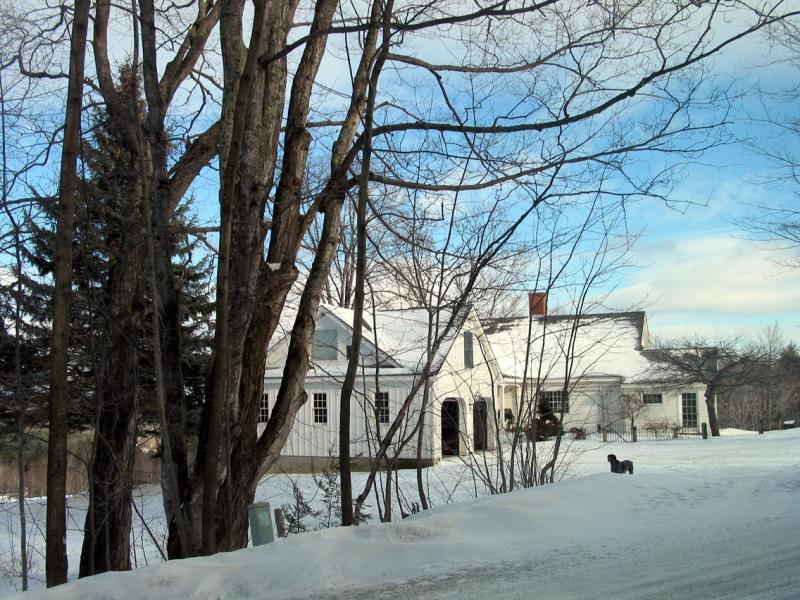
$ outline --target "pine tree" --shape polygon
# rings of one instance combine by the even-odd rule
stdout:
[[[146,225],[149,216],[146,157],[134,156],[114,129],[113,122],[104,110],[98,109],[90,116],[89,136],[81,144],[82,179],[77,192],[75,214],[73,300],[71,308],[70,395],[74,400],[72,427],[94,428],[95,441],[90,468],[90,505],[86,518],[80,576],[129,568],[129,545],[135,444],[140,427],[152,428],[159,421],[152,391],[154,386],[151,319],[152,303],[149,294]],[[186,406],[176,407],[188,421],[187,431],[197,431],[200,424],[196,415],[203,402],[210,359],[209,317],[213,309],[209,287],[211,271],[210,259],[197,260],[198,243],[187,235],[193,224],[186,204],[176,212],[173,224],[174,270],[181,284],[182,344],[182,364],[186,374]],[[35,224],[37,234],[29,259],[38,267],[40,276],[46,278],[52,270],[52,211],[46,209],[44,222]],[[31,322],[45,323],[49,291],[38,279],[29,281],[32,290],[39,284],[40,294],[31,296]],[[121,69],[119,91],[128,94],[139,85],[128,67]],[[137,118],[141,121],[141,100],[137,94],[129,104],[139,106]]]

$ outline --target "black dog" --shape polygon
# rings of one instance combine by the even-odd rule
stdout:
[[[633,474],[634,469],[632,461],[628,460],[619,461],[614,454],[609,454],[607,458],[610,464],[612,473],[624,474],[625,473]]]

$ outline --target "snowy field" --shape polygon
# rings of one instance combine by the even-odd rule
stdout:
[[[19,597],[87,600],[137,598],[152,600],[183,598],[228,600],[294,598],[607,598],[611,599],[646,598],[706,599],[731,598],[800,599],[800,429],[741,438],[623,444],[574,443],[563,481],[554,485],[475,499],[476,489],[460,462],[452,458],[427,471],[428,483],[440,506],[400,522],[355,528],[334,528],[296,535],[269,545],[211,557],[157,564],[131,572],[100,575],[45,592],[39,589]],[[289,501],[291,484],[285,476],[273,476],[261,483],[258,496],[276,506]],[[140,491],[140,510],[156,536],[164,530],[158,493],[145,489]],[[77,496],[71,502],[75,530],[69,538],[70,565],[77,566],[84,500]],[[609,474],[605,455],[612,452],[635,463],[634,476]],[[137,563],[157,561],[157,552],[139,523]],[[5,501],[0,530],[6,554],[16,508]],[[312,497],[316,488],[310,476],[294,476],[297,485]],[[406,472],[400,484],[414,498],[413,472]],[[43,505],[31,505],[32,516],[43,516]]]

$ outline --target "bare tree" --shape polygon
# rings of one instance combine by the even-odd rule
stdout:
[[[636,0],[623,7],[551,1],[454,6],[445,0],[400,6],[381,0],[351,6],[331,0],[257,0],[246,18],[244,0],[162,5],[144,1],[124,6],[101,0],[94,7],[92,88],[136,166],[131,185],[135,190],[129,241],[136,242],[119,283],[152,294],[156,380],[161,416],[164,501],[170,528],[170,557],[241,548],[247,541],[247,510],[260,475],[275,464],[306,396],[303,389],[319,303],[324,296],[342,227],[342,210],[352,189],[382,197],[407,189],[441,202],[442,212],[496,224],[495,229],[443,227],[433,233],[440,249],[447,234],[474,243],[478,260],[464,267],[440,335],[450,332],[486,267],[505,247],[519,243],[519,231],[549,202],[567,213],[589,195],[607,202],[666,197],[676,157],[692,159],[717,142],[721,118],[702,120],[694,107],[706,104],[703,62],[740,39],[797,13],[777,1],[756,12],[744,3]],[[172,213],[209,160],[219,157],[219,213],[214,353],[195,462],[188,453],[183,380],[179,363],[179,297],[170,266]],[[300,293],[282,382],[267,428],[257,437],[257,418],[266,352],[294,285]],[[132,22],[130,88],[145,84],[142,105],[114,78],[108,38],[112,13]],[[100,439],[113,443],[113,453],[95,462],[105,483],[129,480],[111,459],[131,448],[135,412],[126,400],[124,415],[107,427],[99,422]],[[350,75],[343,89],[328,90],[320,67],[325,56],[346,56],[341,65]],[[120,334],[109,352],[109,373],[129,374],[130,348]],[[297,265],[304,241],[313,223],[319,226],[315,255],[301,282]],[[382,432],[379,464],[403,422]],[[123,525],[100,545],[114,551],[126,533]],[[434,336],[419,386],[423,386],[438,347]],[[118,300],[128,316],[136,294],[121,292]],[[638,159],[657,166],[645,174],[633,167]],[[310,164],[327,166],[310,185]],[[436,60],[445,46],[456,61]],[[113,506],[130,505],[128,494],[120,494]],[[547,463],[543,477],[553,478],[553,465]],[[735,12],[737,27],[728,27],[727,19]],[[106,503],[111,514],[129,514]],[[123,394],[117,381],[108,392]],[[175,98],[192,98],[178,107]]]
[[[18,476],[18,489],[17,496],[19,512],[20,534],[20,569],[23,592],[28,590],[28,558],[25,475],[26,471],[25,444],[26,416],[28,407],[26,383],[23,378],[22,349],[22,306],[21,297],[23,293],[21,274],[23,270],[22,248],[23,244],[21,225],[18,221],[19,216],[15,216],[8,203],[8,166],[6,93],[4,79],[4,65],[0,65],[0,132],[2,136],[2,205],[9,223],[12,227],[11,233],[15,271],[17,275],[13,290],[14,300],[14,310],[13,317],[14,325],[13,348],[15,408],[18,412],[16,437]],[[2,336],[4,340],[8,337],[3,323]]]
[[[520,195],[505,194],[506,200],[535,204],[547,182],[557,176],[562,200],[595,188],[597,168],[611,169],[631,185],[622,197],[658,196],[664,192],[652,184],[668,179],[669,169],[646,182],[626,170],[630,160],[651,151],[696,155],[714,143],[714,123],[685,120],[702,89],[678,84],[709,57],[786,14],[750,14],[752,21],[729,37],[712,39],[710,32],[729,9],[724,4],[665,6],[646,2],[615,12],[593,4],[587,8],[548,3],[512,7],[504,4],[453,12],[437,2],[414,11],[398,7],[391,16],[391,41],[398,44],[386,58],[394,81],[404,86],[409,69],[431,83],[427,97],[378,100],[373,136],[371,183],[443,194],[467,193],[514,187]],[[345,20],[315,30],[328,5],[317,2],[310,33],[260,63],[266,69],[274,68],[294,49],[305,48],[289,92],[282,164],[275,183],[265,260],[259,266],[261,239],[252,228],[266,209],[265,196],[278,152],[262,138],[270,131],[246,130],[238,157],[231,153],[223,170],[223,198],[236,198],[242,206],[231,213],[244,228],[229,238],[223,209],[218,310],[237,316],[225,343],[218,343],[210,428],[223,427],[226,409],[233,417],[228,426],[235,431],[253,431],[260,394],[264,353],[292,283],[300,235],[318,214],[323,220],[319,249],[303,286],[283,379],[269,424],[253,449],[250,434],[237,436],[218,496],[223,499],[231,488],[251,491],[260,469],[272,466],[305,399],[302,383],[309,365],[308,349],[313,335],[315,313],[325,286],[341,223],[339,216],[348,186],[357,183],[355,158],[360,155],[365,137],[359,134],[384,3],[374,3],[368,15],[348,14]],[[298,202],[311,132],[309,97],[311,82],[329,35],[354,33],[364,36],[357,52],[351,48],[352,86],[337,119],[324,119],[315,140],[334,140],[323,152],[330,157],[331,172],[305,211]],[[402,51],[417,35],[436,36],[466,51],[458,64],[440,64]],[[259,18],[274,6],[258,4],[249,48],[261,51],[262,35],[278,43],[293,15],[274,9],[271,29],[262,27]],[[216,487],[213,462],[223,452],[227,434],[212,431],[204,454],[207,508]],[[217,528],[229,536],[231,548],[242,543],[244,505],[250,493],[237,497],[233,508],[217,512],[237,520]],[[520,90],[514,109],[498,102],[490,116],[481,111],[490,103],[473,92],[486,88]],[[624,120],[644,98],[663,109],[648,124]],[[243,173],[255,163],[244,152],[246,138],[263,144],[260,178]],[[536,40],[536,44],[496,56],[497,37]],[[261,75],[248,54],[247,81]],[[491,17],[494,24],[490,33],[475,25]],[[464,170],[466,177],[452,182],[452,174]],[[435,97],[440,110],[430,110],[430,96]],[[270,299],[251,310],[254,298]],[[691,44],[684,36],[687,26],[694,34]],[[637,113],[646,119],[655,113],[648,110]],[[640,134],[620,137],[622,129]],[[523,90],[511,80],[531,84]],[[570,83],[565,88],[562,77],[569,74]],[[252,189],[259,200],[246,199]],[[538,88],[547,79],[554,87]],[[397,433],[391,426],[383,437]],[[282,82],[279,72],[271,81]]]
[[[761,157],[766,157],[774,168],[758,180],[765,189],[776,188],[777,193],[764,194],[764,199],[753,203],[747,219],[740,220],[738,225],[757,239],[770,243],[771,247],[781,252],[775,254],[777,263],[785,267],[797,268],[800,263],[800,156],[796,149],[796,142],[800,135],[800,114],[797,110],[797,100],[800,89],[795,79],[781,80],[779,86],[766,87],[763,83],[760,92],[761,103],[751,111],[750,117],[755,125],[755,133],[745,141],[753,153]],[[795,20],[790,20],[773,23],[763,33],[763,38],[774,50],[770,55],[770,60],[780,63],[797,72],[797,67],[800,62],[800,28]]]
[[[764,328],[755,344],[758,363],[753,370],[752,376],[746,384],[726,391],[720,395],[720,421],[734,427],[753,430],[762,429],[770,430],[783,427],[783,421],[797,419],[800,412],[800,395],[798,381],[800,360],[793,344],[786,344],[780,330],[777,325]]]
[[[631,429],[635,427],[636,421],[646,405],[641,394],[626,393],[621,395],[619,399],[619,408],[620,416],[625,419],[630,423]]]
[[[69,314],[72,274],[72,248],[75,194],[77,189],[77,160],[80,139],[85,57],[89,15],[89,0],[76,0],[72,28],[72,40],[70,50],[69,81],[59,184],[59,211],[55,251],[55,288],[53,300],[53,324],[52,329],[48,461],[47,512],[47,540],[46,567],[48,588],[67,582],[66,525],[66,512],[67,406],[68,402],[67,379],[67,366],[69,347]]]
[[[703,383],[706,387],[704,395],[709,418],[709,427],[714,437],[720,435],[716,404],[717,395],[749,384],[756,378],[760,357],[755,349],[744,347],[740,339],[712,340],[697,337],[672,340],[656,340],[653,350],[648,353],[656,372],[662,373],[665,380],[671,379],[677,383]]]

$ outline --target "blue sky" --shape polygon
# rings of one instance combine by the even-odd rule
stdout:
[[[651,199],[631,204],[627,210],[628,229],[642,234],[634,249],[633,266],[621,272],[605,305],[622,310],[634,307],[647,309],[652,333],[666,337],[698,334],[713,337],[743,334],[755,336],[768,325],[779,324],[787,338],[800,340],[800,273],[777,265],[788,253],[754,241],[737,223],[752,217],[753,204],[796,201],[789,185],[767,185],[760,180],[771,174],[772,165],[741,143],[733,143],[713,149],[683,169],[679,183],[671,194],[671,206]],[[790,63],[776,63],[778,49],[766,43],[763,37],[751,37],[731,47],[712,64],[710,74],[744,97],[735,102],[729,133],[735,136],[773,145],[788,143],[798,146],[798,140],[777,139],[773,130],[749,121],[762,110],[758,88],[774,91],[788,87],[800,80],[800,70]],[[336,52],[327,55],[318,82],[333,89],[349,90],[349,71]],[[449,56],[448,49],[436,41],[426,39],[425,57]],[[765,96],[770,109],[784,110],[773,103],[775,96]]]
[[[770,175],[771,164],[740,145],[733,144],[714,149],[683,171],[681,181],[670,197],[676,201],[672,207],[651,199],[629,205],[627,213],[629,230],[642,233],[631,262],[635,265],[621,272],[605,305],[614,308],[642,307],[647,310],[653,333],[665,336],[700,333],[711,336],[744,333],[752,335],[777,322],[787,338],[800,341],[800,272],[777,265],[788,253],[754,241],[736,223],[753,217],[751,205],[769,202],[797,202],[792,188],[785,184],[766,185],[761,179]],[[732,133],[777,147],[786,143],[798,145],[798,140],[778,138],[770,128],[748,122],[748,113],[759,113],[760,100],[753,92],[756,84],[775,91],[800,82],[800,65],[790,63],[774,64],[776,50],[760,38],[750,38],[716,60],[712,73],[752,93],[737,104]],[[216,192],[217,174],[207,170],[195,187],[199,219],[209,225],[217,220]],[[318,82],[331,88],[346,89],[350,73],[339,52],[331,52],[325,59]],[[767,96],[767,103],[772,109],[774,97]]]
[[[775,165],[746,143],[734,143],[708,151],[697,164],[689,165],[672,197],[689,202],[672,210],[661,203],[642,203],[629,211],[630,226],[643,232],[635,252],[639,267],[624,274],[609,301],[622,307],[640,302],[647,309],[652,333],[666,337],[700,334],[710,337],[744,335],[756,337],[765,327],[778,324],[787,340],[800,341],[800,270],[784,266],[794,256],[790,250],[757,240],[741,226],[763,214],[758,205],[798,207],[798,189],[788,181],[774,181]],[[800,117],[797,104],[779,94],[800,83],[800,63],[795,59],[776,63],[786,53],[779,47],[768,44],[764,37],[753,37],[737,44],[713,63],[714,74],[731,81],[746,94],[735,104],[730,132],[737,138],[774,151],[789,151],[799,155],[800,139],[780,134],[777,129],[758,121],[767,109],[776,118]]]
[[[800,340],[800,272],[779,264],[791,258],[791,251],[755,239],[740,224],[758,218],[761,212],[755,205],[797,203],[792,186],[786,182],[769,183],[764,180],[774,175],[773,165],[743,145],[736,144],[715,149],[704,156],[701,164],[687,166],[683,180],[673,193],[674,199],[689,201],[672,209],[659,202],[641,203],[628,212],[631,228],[642,230],[642,236],[635,250],[637,267],[624,275],[609,301],[620,306],[642,303],[648,312],[652,332],[667,337],[698,334],[710,336],[756,335],[767,326],[778,323],[787,339]],[[798,142],[771,137],[775,132],[742,119],[734,128],[738,135],[747,135],[760,142],[774,145]]]

